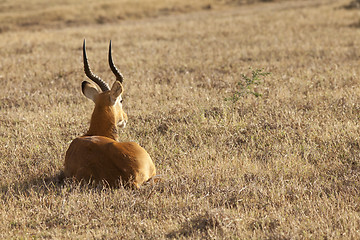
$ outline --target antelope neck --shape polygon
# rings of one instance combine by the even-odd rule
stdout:
[[[105,109],[100,109],[95,107],[94,111],[92,115],[90,123],[90,127],[86,135],[87,136],[104,136],[112,139],[116,141],[118,140],[118,132],[116,124],[116,120],[112,111],[111,108],[104,110]]]

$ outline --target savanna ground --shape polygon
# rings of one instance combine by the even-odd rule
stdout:
[[[54,1],[0,1],[0,188],[0,238],[78,238],[169,239],[173,238],[280,239],[360,239],[360,59],[360,10],[343,8],[351,1],[316,0],[312,1],[275,1],[247,4],[243,1],[130,1]],[[93,71],[110,83],[114,80],[107,63],[107,43],[112,39],[114,61],[125,77],[124,109],[129,115],[128,126],[120,132],[121,141],[136,141],[150,153],[163,180],[157,184],[144,186],[139,190],[86,186],[68,181],[59,181],[58,176],[62,169],[66,150],[71,140],[87,131],[93,104],[81,94],[80,85],[86,78],[83,72],[81,47],[84,37],[87,41],[88,58]],[[261,93],[260,97],[244,93],[237,102],[224,101],[236,91],[242,91],[237,84],[243,82],[242,74],[249,76],[257,68],[269,73],[253,91]]]

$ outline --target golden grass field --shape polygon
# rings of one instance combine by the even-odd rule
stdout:
[[[86,1],[0,1],[0,239],[265,239],[360,239],[360,10],[342,8],[351,1],[341,0],[273,1],[248,4],[244,1],[206,1],[154,0]],[[162,178],[161,182],[142,186],[139,191],[121,187],[114,189],[98,186],[85,186],[69,181],[60,181],[58,177],[63,167],[65,153],[71,141],[88,130],[93,104],[81,94],[81,82],[86,79],[83,69],[81,46],[85,37],[87,42],[87,52],[92,71],[111,84],[114,79],[107,62],[108,42],[112,39],[114,62],[124,75],[124,109],[129,117],[128,126],[119,133],[121,141],[136,141],[149,152]],[[238,82],[243,82],[242,73],[248,76],[257,68],[269,73],[255,89],[262,97],[245,94],[236,102],[223,100],[239,90]]]

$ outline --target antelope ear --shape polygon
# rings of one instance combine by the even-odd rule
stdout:
[[[123,87],[121,83],[119,81],[115,81],[110,91],[110,99],[112,104],[115,104],[116,101],[120,96],[123,91]]]
[[[82,91],[85,96],[90,99],[94,102],[95,102],[96,97],[99,93],[98,89],[92,84],[86,81],[83,81],[82,84]]]

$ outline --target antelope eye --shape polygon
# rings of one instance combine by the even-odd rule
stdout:
[[[122,100],[121,98],[120,103],[123,103],[123,99]]]

